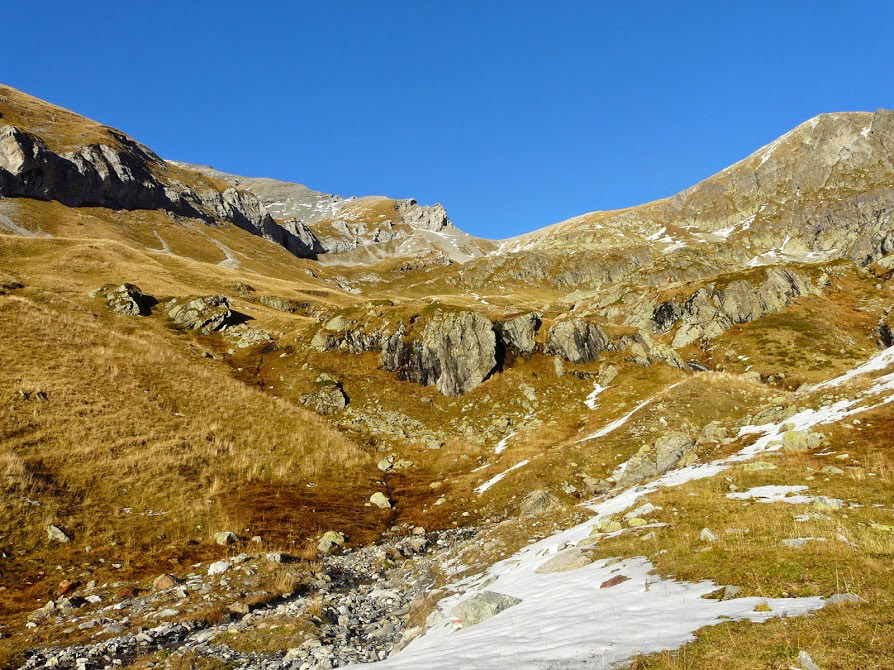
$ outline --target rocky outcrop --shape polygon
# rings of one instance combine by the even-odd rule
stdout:
[[[158,302],[151,296],[144,294],[137,286],[125,283],[120,285],[110,284],[105,285],[90,292],[90,297],[100,297],[105,299],[108,310],[121,315],[133,316],[148,315],[152,306]]]
[[[618,348],[625,349],[632,355],[632,360],[639,365],[650,365],[656,363],[664,363],[680,369],[688,369],[687,365],[675,350],[670,346],[655,340],[647,333],[639,330],[635,335],[621,337]]]
[[[685,434],[680,432],[670,432],[661,436],[654,444],[641,447],[637,453],[625,463],[620,472],[613,474],[614,481],[621,486],[627,486],[664,473],[678,465],[685,456],[692,452],[695,446],[695,441]]]
[[[682,347],[701,339],[712,339],[726,332],[731,326],[749,322],[779,311],[799,297],[820,292],[805,275],[786,269],[774,267],[766,270],[763,281],[756,285],[753,280],[741,279],[730,281],[721,288],[714,283],[700,288],[684,300],[667,300],[659,303],[647,302],[639,307],[628,323],[649,329],[655,333],[665,333],[677,327],[672,342],[674,348]]]
[[[10,125],[0,126],[0,196],[55,200],[71,207],[92,206],[129,210],[164,210],[178,215],[202,219],[207,222],[226,221],[254,234],[268,238],[300,256],[311,256],[315,253],[313,244],[277,224],[253,194],[230,187],[222,191],[208,187],[191,187],[169,174],[167,164],[150,150],[122,133],[107,128],[109,143],[87,145],[61,155],[51,151],[40,137]]]
[[[440,232],[455,227],[449,218],[445,208],[439,203],[429,206],[419,205],[415,199],[399,200],[396,206],[396,210],[404,222],[415,228],[436,232]]]
[[[179,327],[189,330],[196,330],[207,334],[233,324],[234,316],[230,309],[226,296],[218,295],[193,298],[183,302],[177,299],[172,299],[165,304],[165,309],[168,315]]]
[[[597,325],[578,318],[571,317],[557,321],[550,329],[545,350],[548,355],[556,355],[571,363],[587,363],[596,359],[598,355],[610,348],[610,341],[605,332]]]
[[[314,390],[310,393],[302,395],[300,399],[302,405],[322,415],[332,415],[343,411],[347,406],[349,401],[341,383],[324,373],[317,378]]]
[[[435,385],[442,394],[450,396],[462,395],[478,386],[496,368],[496,337],[492,323],[484,316],[476,312],[457,310],[439,310],[429,318],[420,339],[405,337],[403,331],[399,330],[384,341],[382,352],[382,364],[385,369],[396,371],[401,378],[424,385]]]
[[[496,329],[505,348],[512,348],[523,354],[529,354],[535,351],[535,336],[541,325],[541,316],[533,312],[529,312],[496,324]]]

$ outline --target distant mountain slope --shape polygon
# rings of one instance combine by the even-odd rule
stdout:
[[[173,165],[198,172],[253,193],[282,226],[307,240],[317,253],[339,255],[324,261],[351,265],[373,263],[388,257],[425,255],[432,253],[442,254],[447,260],[461,263],[483,255],[496,246],[488,241],[473,237],[459,230],[452,222],[441,204],[429,206],[420,205],[413,199],[398,200],[382,196],[344,197],[313,190],[301,184],[266,178],[236,176],[206,166],[169,161]]]

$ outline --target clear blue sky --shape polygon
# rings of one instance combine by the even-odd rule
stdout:
[[[168,158],[205,163],[233,173],[298,181],[327,192],[415,197],[422,203],[443,202],[456,224],[474,234],[497,238],[522,233],[586,211],[622,207],[669,195],[727,166],[816,113],[894,107],[894,3],[753,1],[745,3],[411,1],[340,0],[336,2],[89,2],[16,0],[5,4],[0,81],[124,130]]]

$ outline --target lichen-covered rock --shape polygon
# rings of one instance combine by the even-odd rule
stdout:
[[[588,565],[594,561],[593,557],[576,548],[569,548],[559,553],[536,568],[535,572],[539,574],[548,574],[572,571]]]
[[[349,400],[344,391],[342,384],[327,375],[321,375],[315,383],[315,389],[310,393],[301,396],[301,404],[322,415],[331,415],[339,413],[347,407]]]
[[[541,325],[541,319],[539,315],[533,312],[529,312],[496,324],[496,329],[505,348],[513,348],[521,354],[531,354],[536,347],[535,336]]]
[[[695,445],[695,441],[682,432],[671,431],[658,438],[654,444],[643,446],[625,465],[622,472],[615,477],[618,484],[625,486],[662,474],[677,465],[683,457],[690,454]]]
[[[331,552],[335,548],[343,546],[346,540],[344,534],[336,531],[326,531],[318,542],[318,550],[320,553],[327,554]]]
[[[165,304],[165,308],[169,317],[180,327],[189,330],[196,330],[206,334],[218,330],[232,323],[233,317],[227,298],[221,295],[194,298],[184,302],[174,299]]]
[[[233,326],[225,327],[222,331],[225,337],[239,348],[246,348],[254,346],[270,344],[274,342],[274,335],[269,331],[243,323]]]
[[[449,615],[455,627],[462,628],[478,624],[521,602],[518,598],[490,591],[484,591],[461,602],[450,611]]]
[[[523,499],[519,507],[519,511],[522,516],[528,516],[537,515],[564,508],[563,504],[557,497],[545,490],[535,490],[526,495]]]
[[[153,297],[145,294],[135,285],[125,283],[120,285],[112,284],[105,285],[90,292],[90,297],[100,297],[105,299],[108,309],[115,313],[130,316],[138,316],[148,314],[151,307],[156,302]]]
[[[259,302],[265,306],[280,311],[291,313],[308,313],[311,308],[311,303],[277,296],[260,296]]]
[[[599,354],[610,348],[609,338],[599,326],[579,318],[572,317],[557,321],[550,329],[547,340],[546,351],[547,355],[556,355],[572,363],[587,363],[596,359]]]

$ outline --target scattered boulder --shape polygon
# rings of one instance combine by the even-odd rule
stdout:
[[[224,546],[235,543],[237,540],[237,536],[233,532],[229,531],[221,531],[214,534],[214,542],[218,545]]]
[[[826,605],[865,604],[868,602],[868,601],[854,594],[848,593],[839,593],[829,596],[826,600]]]
[[[228,299],[222,295],[193,298],[181,303],[179,299],[172,299],[166,303],[165,308],[169,317],[180,327],[189,330],[196,330],[206,334],[219,330],[228,325],[233,325],[234,316],[230,309]]]
[[[496,336],[492,323],[483,315],[472,311],[438,308],[428,319],[420,339],[407,337],[401,329],[386,339],[382,348],[382,364],[385,369],[397,372],[400,378],[424,385],[435,385],[443,395],[456,396],[464,394],[480,385],[496,367]]]
[[[222,560],[210,564],[207,572],[208,576],[213,576],[227,572],[230,569],[231,565],[230,561]]]
[[[692,452],[695,446],[695,441],[685,434],[677,431],[672,431],[660,436],[653,445],[644,445],[625,465],[623,471],[616,479],[619,485],[626,486],[664,473],[678,465],[683,458]]]
[[[151,307],[158,302],[153,297],[143,293],[137,286],[125,283],[119,285],[107,284],[90,292],[90,297],[99,297],[104,298],[108,309],[115,313],[128,316],[148,315]]]
[[[801,649],[798,654],[797,661],[802,670],[821,670],[819,666],[815,663],[809,653]]]
[[[335,548],[343,546],[345,542],[345,535],[336,531],[326,531],[318,542],[318,551],[324,554],[328,554]]]
[[[392,506],[390,501],[384,493],[380,492],[375,492],[370,496],[369,501],[372,504],[381,509],[391,509]]]
[[[472,626],[487,620],[522,601],[518,598],[489,591],[484,591],[462,602],[453,608],[449,614],[456,628],[462,628]]]
[[[275,341],[273,334],[269,331],[243,323],[237,325],[223,328],[222,331],[227,340],[235,344],[237,348],[246,348],[254,346],[270,344]]]
[[[594,559],[589,555],[577,548],[569,548],[559,553],[536,568],[535,572],[539,574],[546,574],[571,571],[583,567],[592,563]]]
[[[51,524],[47,526],[47,536],[50,541],[61,543],[67,543],[71,541],[70,536],[60,528],[57,526]]]
[[[718,538],[717,535],[708,528],[703,528],[700,533],[699,538],[701,542],[711,543],[716,542]]]
[[[309,311],[311,304],[307,302],[303,302],[291,299],[275,296],[262,296],[259,301],[266,307],[280,311],[291,313],[305,313]]]
[[[159,591],[171,588],[179,583],[179,580],[173,575],[167,573],[163,573],[155,578],[152,583],[153,590]]]
[[[535,490],[526,495],[520,504],[519,511],[522,516],[531,516],[538,515],[563,508],[564,506],[560,500],[552,494],[544,490]]]
[[[302,395],[300,399],[301,404],[322,415],[334,415],[344,410],[349,403],[349,398],[345,393],[341,383],[325,373],[317,378],[314,390],[310,393]]]
[[[816,448],[823,442],[824,438],[823,434],[807,430],[789,430],[782,434],[782,447],[784,451],[793,452],[804,452]]]

